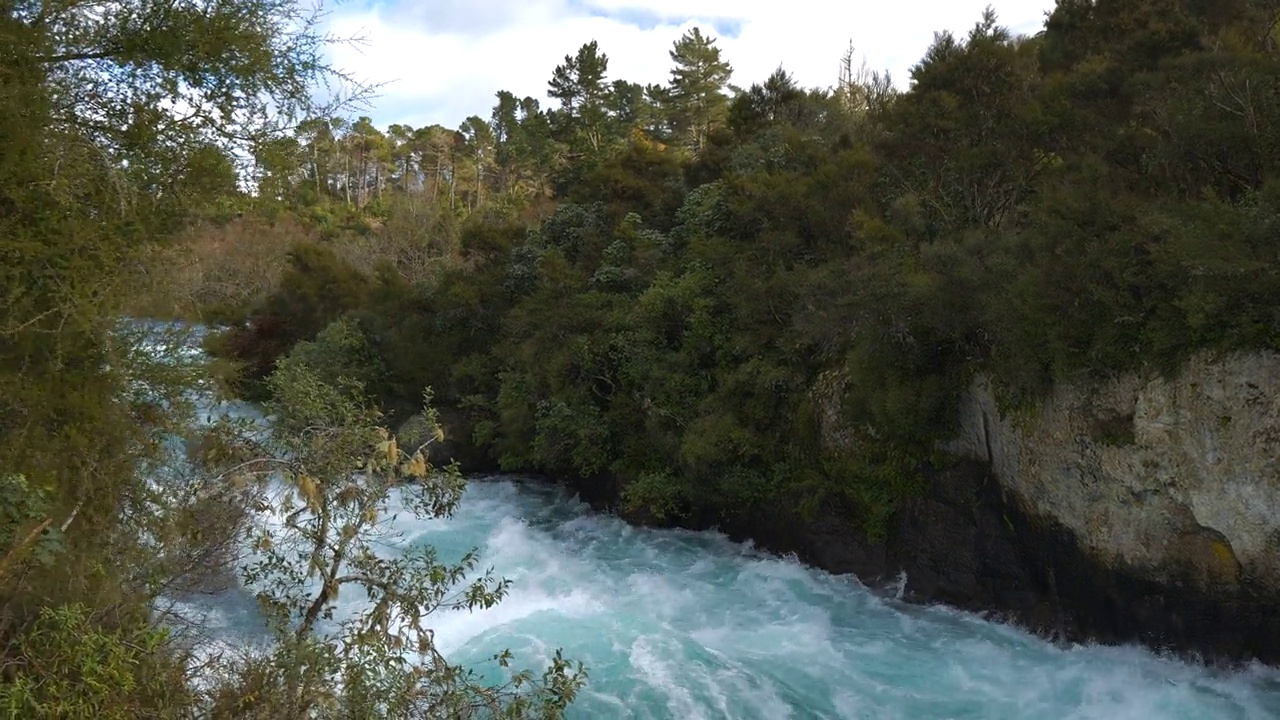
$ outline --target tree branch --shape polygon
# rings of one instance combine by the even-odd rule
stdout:
[[[9,569],[23,552],[36,541],[40,534],[46,530],[53,522],[52,518],[47,518],[33,529],[0,560],[0,578],[3,578],[7,573]]]
[[[83,504],[83,499],[77,503],[71,512],[59,527],[60,532],[65,532],[74,520],[82,508]]]

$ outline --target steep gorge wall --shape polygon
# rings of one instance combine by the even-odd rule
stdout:
[[[1108,382],[1063,384],[1033,410],[1000,413],[991,384],[980,377],[968,391],[962,410],[962,432],[948,448],[961,456],[987,462],[996,481],[1023,575],[1066,636],[1110,641],[1137,640],[1149,645],[1221,659],[1280,662],[1280,353],[1258,352],[1215,356],[1204,352],[1192,358],[1174,377],[1128,375]],[[1035,627],[1024,608],[1012,607],[1013,615]]]
[[[905,573],[904,598],[919,602],[945,602],[966,609],[992,612],[1043,634],[1072,641],[1133,642],[1214,660],[1280,662],[1280,353],[1196,354],[1174,377],[1127,375],[1111,381],[1062,384],[1030,409],[1002,412],[990,382],[979,377],[965,393],[961,407],[961,432],[946,448],[967,462],[929,474],[925,492],[899,508],[884,539],[871,543],[843,513],[777,533],[766,520],[743,533],[786,538],[782,546],[831,571],[853,572],[874,585]],[[844,391],[840,371],[831,371],[815,387],[824,447],[857,452],[839,399]]]
[[[988,462],[1001,484],[1027,513],[1060,522],[1096,560],[1156,582],[1191,586],[1204,593],[1228,599],[1246,588],[1280,597],[1280,353],[1260,352],[1215,357],[1206,353],[1193,357],[1174,378],[1127,376],[1105,383],[1083,383],[1061,386],[1037,409],[1018,413],[1000,414],[990,383],[979,378],[963,403],[961,436],[948,448],[963,456]]]

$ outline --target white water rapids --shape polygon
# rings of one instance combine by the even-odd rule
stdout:
[[[836,718],[879,720],[983,719],[1034,720],[1259,720],[1280,718],[1280,671],[1258,667],[1229,672],[1194,666],[1131,647],[1057,646],[1010,627],[948,609],[912,606],[874,594],[851,578],[834,576],[760,553],[717,534],[633,528],[615,518],[597,515],[556,488],[502,479],[473,480],[455,518],[401,525],[409,542],[434,544],[444,557],[456,557],[473,546],[483,549],[482,565],[514,581],[510,595],[494,609],[472,613],[451,613],[432,618],[439,646],[453,661],[480,664],[504,647],[514,651],[518,666],[540,667],[557,646],[587,665],[590,682],[571,712],[573,718],[733,719]],[[251,632],[254,622],[250,603],[227,598],[219,613],[229,635]]]

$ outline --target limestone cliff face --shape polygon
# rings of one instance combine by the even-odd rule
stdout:
[[[1083,550],[1105,564],[1161,584],[1190,585],[1209,595],[1228,598],[1244,587],[1280,598],[1280,353],[1258,352],[1215,356],[1205,353],[1193,357],[1174,378],[1126,376],[1110,382],[1063,385],[1034,410],[1000,413],[990,384],[981,378],[971,387],[962,409],[962,434],[947,448],[960,455],[989,462],[1002,487],[1025,512],[1059,523],[1073,534]]]

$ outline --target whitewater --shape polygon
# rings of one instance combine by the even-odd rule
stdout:
[[[1280,671],[1256,666],[1229,671],[1200,667],[1134,647],[1060,646],[1002,624],[946,608],[913,606],[862,586],[853,577],[835,576],[760,552],[715,533],[635,528],[616,518],[595,513],[557,487],[515,479],[473,479],[458,512],[451,519],[399,520],[406,543],[431,543],[444,557],[458,557],[475,546],[483,551],[482,565],[513,581],[509,597],[491,610],[439,614],[431,619],[439,648],[453,661],[481,668],[504,647],[516,653],[517,666],[540,669],[557,648],[586,664],[590,680],[568,716],[583,719],[786,719],[1195,720],[1280,718]],[[253,635],[252,602],[225,598],[219,613],[228,634]]]

